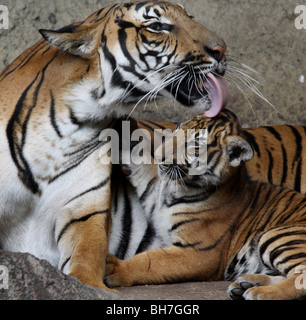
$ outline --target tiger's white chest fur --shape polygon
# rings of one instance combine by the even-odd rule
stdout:
[[[20,132],[20,137],[13,142],[17,145],[15,149],[15,163],[12,159],[9,145],[6,139],[5,123],[0,123],[1,136],[0,143],[1,156],[0,161],[0,183],[2,187],[0,191],[0,248],[8,251],[29,252],[57,266],[60,259],[60,254],[56,240],[56,232],[66,220],[71,218],[73,212],[67,203],[77,195],[97,184],[108,175],[108,171],[103,172],[103,164],[99,162],[99,148],[102,143],[99,139],[100,128],[91,127],[83,127],[70,123],[67,116],[66,124],[62,118],[57,118],[57,132],[53,129],[48,115],[40,118],[40,122],[36,121],[35,114],[29,120],[27,131]],[[31,175],[37,187],[36,193],[31,190],[19,178],[21,172],[25,172],[24,176]],[[22,148],[17,147],[20,142]],[[45,130],[41,129],[43,124]]]
[[[174,223],[172,215],[174,211],[179,209],[182,205],[175,203],[175,199],[180,199],[186,194],[186,190],[183,190],[181,185],[172,181],[165,180],[160,178],[157,184],[157,193],[156,206],[154,212],[154,220],[156,228],[165,246],[172,245],[176,240],[177,235],[175,231],[172,231],[172,227]]]

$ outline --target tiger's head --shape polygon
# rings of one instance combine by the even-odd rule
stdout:
[[[154,99],[159,96],[172,97],[185,106],[192,107],[210,117],[217,115],[226,104],[229,96],[227,84],[223,78],[226,68],[226,60],[225,55],[226,45],[221,38],[198,23],[189,15],[181,5],[162,1],[137,1],[128,3],[115,4],[95,12],[84,21],[67,26],[57,30],[39,30],[45,39],[58,49],[60,54],[75,56],[88,62],[88,74],[82,76],[78,85],[72,88],[70,94],[73,98],[75,107],[85,104],[94,111],[96,120],[109,116],[120,116],[128,114],[133,107],[124,103]],[[82,111],[76,111],[81,118]]]
[[[173,133],[173,136],[161,145],[156,152],[160,177],[173,181],[180,180],[183,185],[194,187],[202,187],[217,186],[223,183],[232,177],[233,171],[243,163],[253,158],[253,150],[250,144],[243,136],[243,131],[240,126],[237,118],[230,110],[223,110],[216,118],[210,119],[200,115],[179,125]],[[167,154],[169,150],[173,153]]]

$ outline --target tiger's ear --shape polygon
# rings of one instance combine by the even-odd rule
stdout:
[[[39,31],[44,38],[46,40],[53,45],[61,49],[62,52],[68,52],[74,55],[80,56],[86,58],[93,54],[99,43],[99,39],[102,39],[98,28],[94,25],[83,25],[73,24],[57,30],[52,30],[40,29]]]
[[[248,161],[252,159],[254,154],[251,145],[243,138],[239,136],[228,136],[226,139],[226,152],[229,165],[235,167],[239,166],[242,162],[244,162]]]

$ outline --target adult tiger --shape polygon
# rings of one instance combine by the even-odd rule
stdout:
[[[0,184],[0,248],[10,251],[26,251],[47,260],[64,271],[90,285],[106,288],[102,281],[104,273],[109,231],[110,185],[111,166],[102,164],[98,151],[103,144],[99,139],[100,131],[113,125],[112,119],[131,112],[131,107],[124,104],[154,95],[172,96],[181,103],[215,116],[226,103],[228,96],[227,86],[222,76],[226,68],[224,53],[226,46],[222,39],[193,20],[180,5],[160,1],[138,1],[129,3],[115,4],[94,13],[82,22],[72,24],[56,31],[40,30],[44,38],[23,53],[0,76]]]
[[[306,200],[304,195],[283,187],[253,180],[248,175],[244,162],[253,158],[253,149],[246,139],[235,115],[228,110],[224,110],[214,119],[207,119],[201,115],[178,126],[176,136],[183,130],[184,139],[173,141],[178,144],[174,150],[184,150],[185,162],[179,162],[179,153],[175,154],[173,164],[145,165],[129,165],[131,172],[129,179],[136,189],[147,216],[153,221],[157,238],[161,239],[161,248],[148,250],[127,260],[120,260],[112,255],[108,255],[107,276],[106,281],[110,286],[122,286],[195,280],[236,280],[229,288],[230,298],[261,299],[292,299],[306,297],[306,291],[303,286],[295,285],[299,281],[298,277],[306,268]],[[206,157],[207,165],[198,165],[200,151]],[[195,142],[186,139],[189,129],[195,130],[192,138]],[[162,146],[169,151],[168,144],[173,144],[172,139]],[[189,174],[191,169],[202,170],[193,175]],[[208,136],[201,129],[207,129]]]

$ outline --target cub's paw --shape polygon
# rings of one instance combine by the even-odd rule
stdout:
[[[238,277],[235,282],[231,283],[227,291],[229,297],[234,300],[243,300],[244,298],[244,294],[248,289],[257,285],[257,286],[260,284],[253,283],[248,281],[242,277]]]
[[[242,276],[236,279],[236,281],[231,284],[228,289],[227,292],[230,298],[234,300],[239,300],[243,299],[248,300],[261,300],[274,299],[274,292],[275,290],[273,285],[278,283],[285,278],[281,276],[270,276],[262,274],[251,274],[249,275]]]
[[[107,286],[111,288],[115,287],[126,286],[131,286],[132,284],[129,278],[128,270],[125,267],[126,261],[118,259],[113,255],[109,254],[107,255],[106,264],[106,277],[104,281]]]

